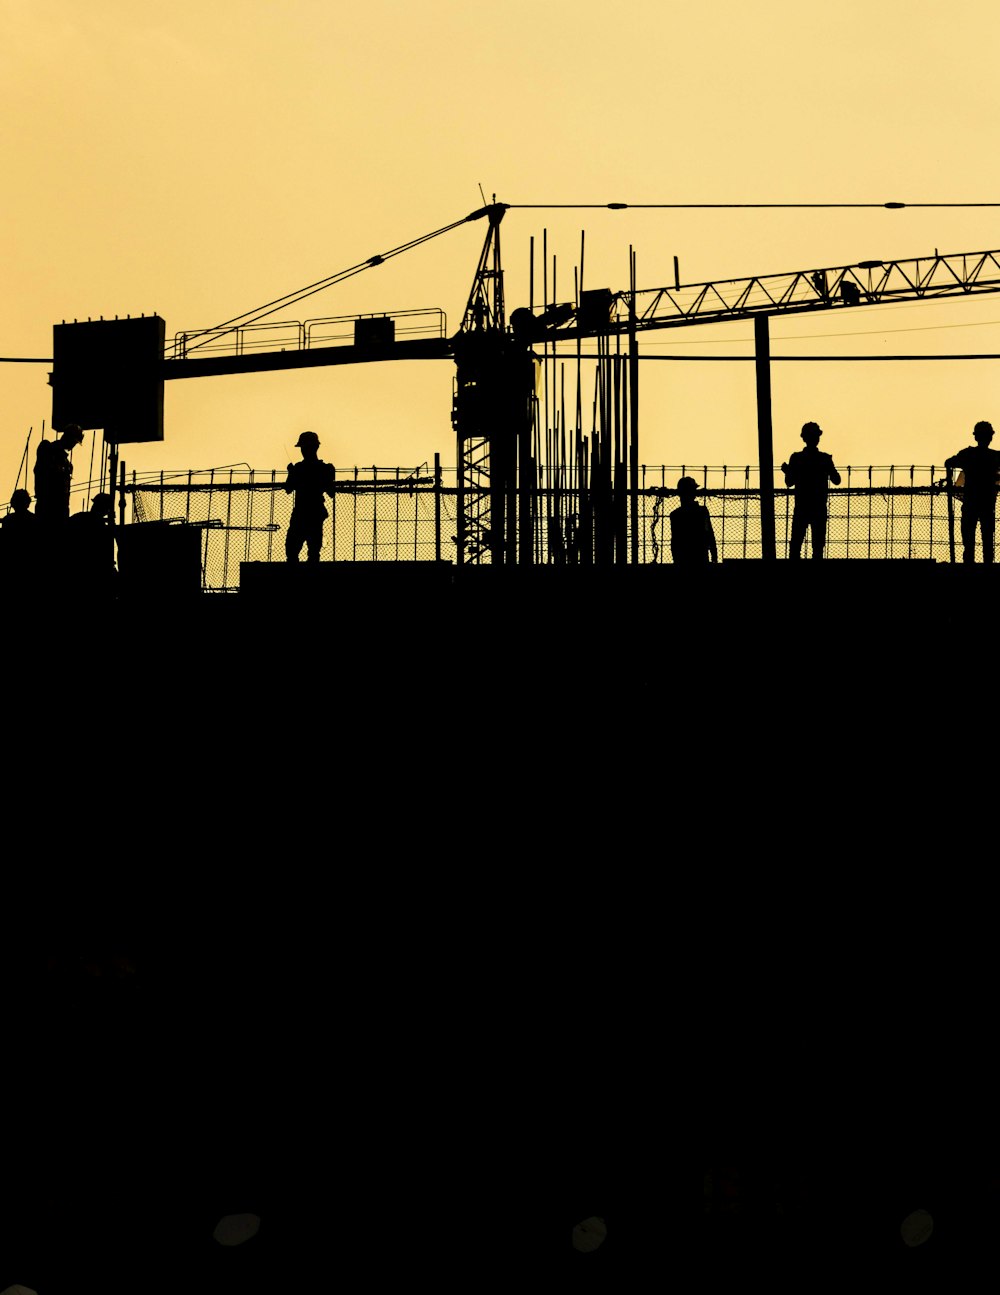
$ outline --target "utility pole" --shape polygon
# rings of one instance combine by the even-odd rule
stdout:
[[[769,326],[769,315],[755,315],[754,324],[755,334],[759,480],[760,490],[760,518],[762,559],[766,562],[776,561],[773,466],[773,442]]]

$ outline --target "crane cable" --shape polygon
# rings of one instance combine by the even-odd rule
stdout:
[[[385,253],[378,254],[294,292],[289,293],[230,319],[213,328],[199,330],[190,336],[204,338],[192,346],[187,346],[186,350],[196,349],[211,340],[217,340],[219,334],[254,323],[280,308],[293,305],[307,297],[357,274],[370,267],[380,265],[387,260],[482,216],[489,209],[483,208],[459,220],[396,247]]]
[[[508,204],[510,209],[574,210],[581,209],[608,209],[613,210],[638,209],[702,210],[785,209],[893,209],[916,208],[991,208],[1000,207],[1000,202],[966,203],[908,203],[892,201],[881,203],[627,203],[623,202],[550,204],[546,203],[518,203]]]

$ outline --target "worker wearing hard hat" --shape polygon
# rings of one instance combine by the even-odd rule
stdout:
[[[799,559],[807,529],[811,532],[812,558],[822,559],[826,538],[829,484],[840,485],[841,479],[832,456],[817,449],[823,431],[816,422],[806,422],[800,432],[805,448],[790,455],[788,461],[781,465],[786,484],[794,489],[794,507],[791,528],[789,559]]]
[[[295,443],[302,456],[302,462],[288,464],[288,476],[284,487],[286,492],[294,495],[294,505],[286,537],[286,557],[289,562],[299,562],[302,546],[306,546],[308,563],[318,562],[322,546],[323,524],[329,515],[323,496],[332,498],[334,493],[335,468],[318,457],[319,437],[314,431],[304,431]]]
[[[974,428],[975,446],[968,446],[944,461],[947,469],[960,469],[960,477],[955,484],[963,489],[962,501],[961,530],[963,545],[963,563],[974,563],[977,529],[981,530],[984,564],[994,562],[995,509],[1000,473],[1000,452],[989,448],[995,431],[989,421],[979,421]]]
[[[674,565],[684,567],[701,567],[718,562],[717,545],[711,518],[707,508],[694,500],[698,490],[697,480],[689,476],[683,476],[678,480],[676,488],[679,504],[669,515],[671,556]]]
[[[38,444],[34,469],[36,512],[39,521],[49,525],[57,525],[68,521],[70,508],[70,495],[73,467],[70,456],[74,448],[85,439],[80,425],[70,424],[64,427],[59,437],[54,440],[43,440]]]

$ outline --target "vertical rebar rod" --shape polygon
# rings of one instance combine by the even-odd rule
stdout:
[[[442,483],[440,453],[435,451],[434,460],[434,522],[435,546],[434,550],[436,563],[441,561],[441,499]]]
[[[636,287],[636,254],[630,244],[629,348],[629,387],[630,409],[629,425],[630,441],[631,501],[632,529],[631,562],[638,565],[639,557],[639,482],[638,470],[639,448],[638,433],[639,423],[638,388],[639,366],[635,303]]]
[[[646,486],[646,465],[642,464],[640,469],[641,475],[641,492],[643,504],[641,521],[642,529],[642,562],[644,566],[647,562],[647,518],[646,505],[647,501]]]
[[[554,357],[555,345],[546,338],[543,347],[543,361],[544,445],[543,460],[541,465],[540,478],[544,488],[549,482],[550,435],[550,351]],[[549,304],[548,279],[547,229],[543,229],[542,270],[543,313],[547,309]],[[545,493],[543,526],[545,533],[545,543],[547,552],[550,518],[550,505],[546,489]]]
[[[619,479],[621,458],[620,449],[621,428],[620,423],[620,368],[618,355],[612,353],[609,333],[609,352],[608,421],[610,452],[609,461],[610,471],[609,486],[610,560],[617,563],[620,548],[619,505],[620,494]]]
[[[560,394],[561,422],[559,452],[559,477],[560,499],[559,525],[564,549],[568,523],[568,509],[567,492],[568,488],[567,473],[567,444],[566,427],[567,423],[566,400],[566,366],[564,361],[560,366]]]

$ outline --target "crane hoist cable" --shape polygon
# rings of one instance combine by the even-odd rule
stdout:
[[[345,280],[371,267],[377,266],[394,257],[448,232],[468,222],[481,218],[489,213],[491,207],[483,207],[454,222],[411,240],[384,253],[375,255],[293,292],[284,295],[232,318],[213,328],[203,329],[188,335],[186,353],[219,338],[220,334],[254,323],[279,309],[293,305],[307,297]],[[196,338],[201,336],[202,340],[192,342],[189,338]],[[493,204],[505,209],[507,204]]]

